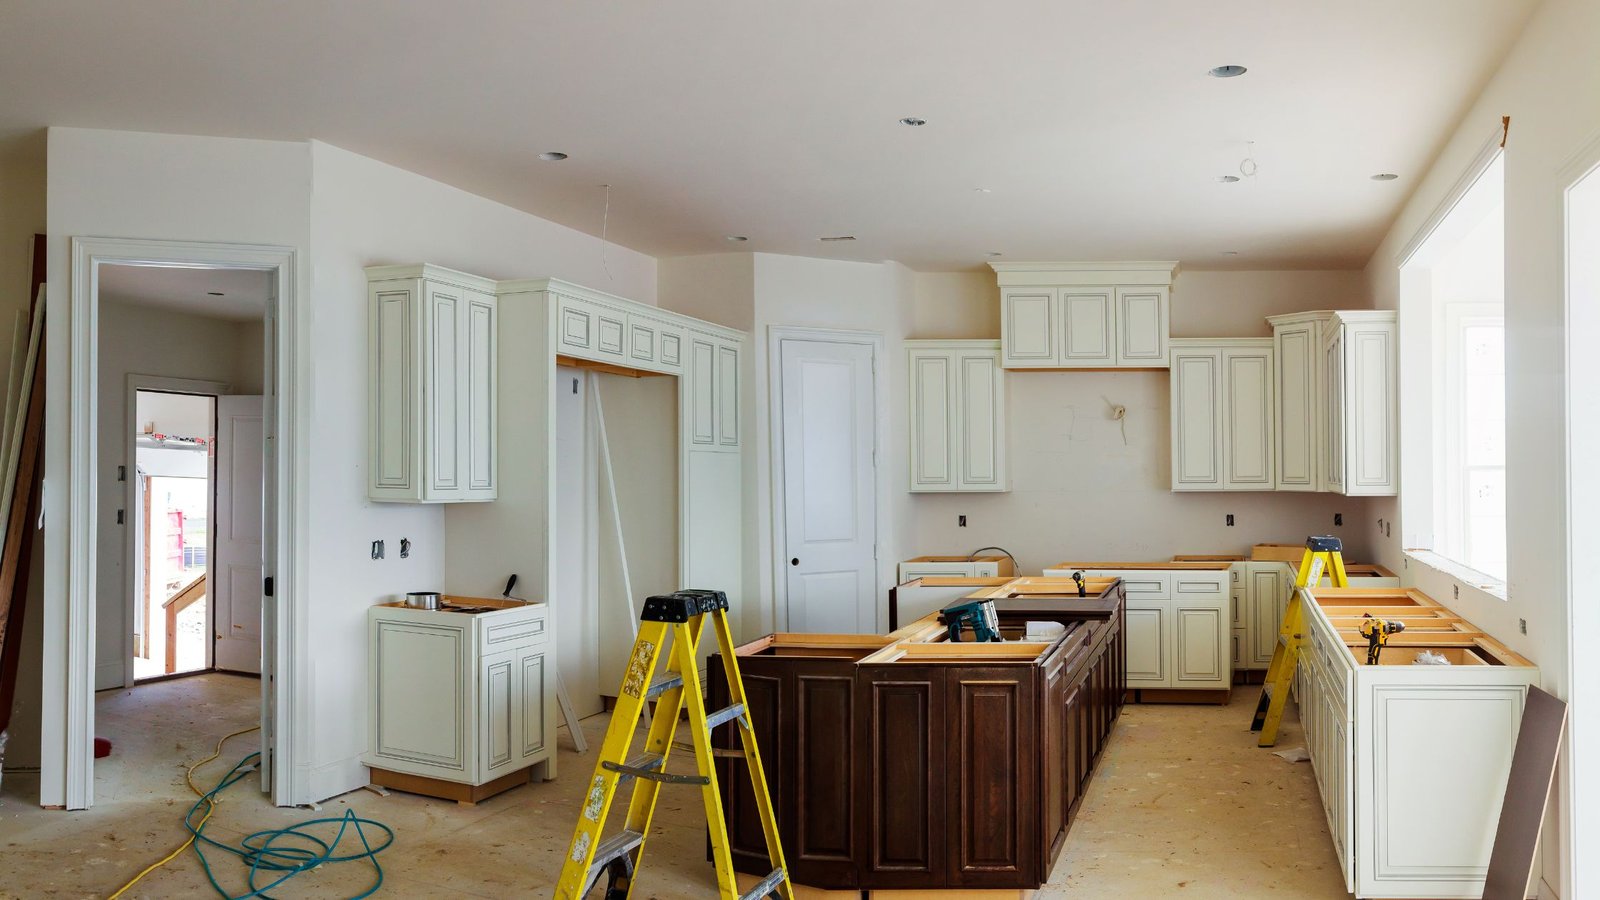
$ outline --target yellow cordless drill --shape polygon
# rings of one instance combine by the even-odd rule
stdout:
[[[1359,633],[1368,640],[1367,665],[1377,665],[1382,648],[1385,646],[1390,635],[1404,631],[1405,623],[1398,621],[1377,619],[1366,613],[1363,617],[1359,627]]]

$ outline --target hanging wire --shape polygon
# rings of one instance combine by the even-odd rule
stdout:
[[[1250,178],[1255,176],[1258,171],[1258,164],[1254,157],[1254,141],[1248,141],[1247,156],[1239,163],[1239,172],[1245,177]]]
[[[604,184],[604,206],[602,228],[602,267],[609,283],[613,279],[608,266],[607,252],[608,248],[608,236],[609,204],[610,184]]]

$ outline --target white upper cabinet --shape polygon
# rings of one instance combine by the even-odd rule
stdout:
[[[1394,495],[1398,490],[1397,325],[1394,311],[1320,311],[1271,317],[1277,358],[1275,363],[1277,484],[1279,490],[1328,491],[1353,495]]]
[[[910,394],[910,490],[916,492],[950,491],[993,492],[1009,490],[1006,474],[1006,442],[1004,373],[1000,365],[1000,344],[994,341],[912,341],[907,341]]]
[[[1273,341],[1264,339],[1182,339],[1171,342],[1172,490],[1274,490],[1273,416]]]
[[[497,298],[493,281],[430,265],[369,267],[369,422],[368,495],[376,501],[471,502],[496,499]]]
[[[1170,288],[1176,262],[1134,262],[993,263],[1001,290],[1002,316],[1002,364],[1004,368],[1165,368],[1168,364]]]

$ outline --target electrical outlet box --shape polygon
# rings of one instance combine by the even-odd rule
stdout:
[[[1343,520],[1342,513],[1335,513],[1334,518],[1334,526],[1342,526]]]
[[[1519,629],[1521,634],[1526,635],[1527,633],[1527,623],[1525,618],[1519,618]]]
[[[1231,527],[1235,526],[1235,518],[1234,514],[1226,514],[1226,526]]]
[[[967,527],[967,516],[963,514],[964,515],[958,515],[958,527]]]

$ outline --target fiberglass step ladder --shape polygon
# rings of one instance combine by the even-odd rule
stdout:
[[[1299,658],[1308,642],[1305,633],[1305,593],[1307,588],[1318,586],[1326,569],[1334,587],[1348,587],[1348,580],[1342,557],[1342,545],[1339,538],[1330,536],[1312,536],[1307,539],[1292,594],[1282,620],[1278,642],[1263,687],[1250,731],[1259,731],[1258,747],[1274,747]]]
[[[579,900],[603,877],[608,878],[606,900],[623,900],[630,897],[661,784],[693,784],[701,787],[721,900],[794,899],[750,718],[727,617],[729,604],[723,591],[687,590],[647,599],[617,701],[554,895],[559,900]],[[737,889],[711,743],[712,729],[736,721],[773,871],[742,896]],[[708,714],[697,670],[697,646],[707,618],[713,626],[729,689],[730,706]],[[687,710],[698,775],[676,775],[664,771],[681,712]],[[630,781],[635,782],[623,830],[602,840],[606,819],[618,787]],[[640,716],[649,702],[656,702],[642,753],[627,757]],[[659,680],[654,677],[670,629],[673,639],[665,674]]]

